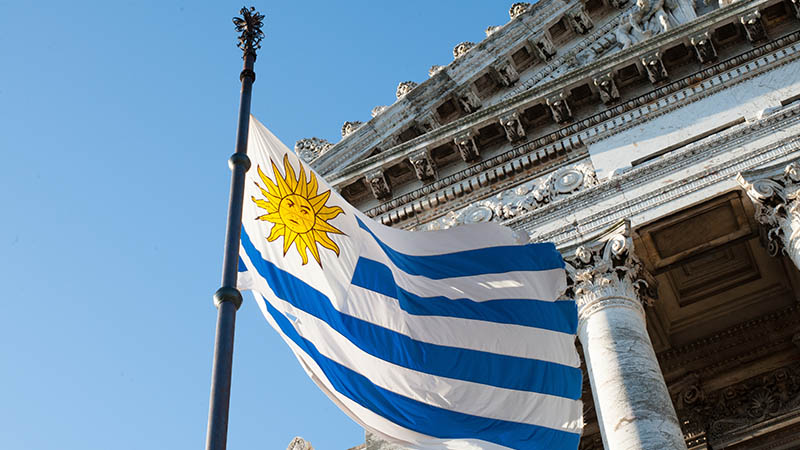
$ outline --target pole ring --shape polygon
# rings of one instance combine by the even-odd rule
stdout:
[[[256,78],[256,75],[254,71],[250,69],[243,69],[240,74],[240,81],[243,81],[245,77],[249,77],[254,82]]]
[[[237,289],[228,287],[222,287],[217,290],[213,296],[215,307],[219,308],[223,302],[232,302],[238,311],[243,302],[243,298],[241,294]]]
[[[244,153],[240,153],[236,152],[229,158],[228,163],[231,170],[234,170],[237,165],[243,165],[245,173],[247,172],[251,166],[251,162],[248,156]]]

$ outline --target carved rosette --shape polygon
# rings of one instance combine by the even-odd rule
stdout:
[[[704,32],[704,33],[694,36],[690,40],[691,44],[694,49],[699,61],[702,63],[707,63],[717,59],[717,52],[715,48],[709,32]]]
[[[454,59],[458,59],[467,53],[470,49],[474,47],[475,43],[467,41],[460,43],[453,48],[453,55]]]
[[[343,138],[351,134],[364,123],[360,121],[348,121],[343,124],[341,131],[341,135]]]
[[[426,150],[423,150],[410,156],[409,160],[414,170],[417,179],[424,182],[432,180],[436,178],[436,168],[434,162]]]
[[[327,140],[315,137],[302,139],[297,141],[294,148],[296,154],[305,162],[310,162],[328,151],[332,146],[334,145]]]
[[[612,73],[610,72],[594,78],[594,83],[598,90],[601,100],[606,104],[612,104],[620,99],[620,94]]]
[[[746,15],[740,18],[740,21],[745,29],[748,40],[753,43],[759,42],[767,39],[766,31],[762,21],[760,12],[756,10],[752,13]]]
[[[371,111],[371,115],[373,118],[381,114],[388,109],[388,106],[382,105],[374,107]]]
[[[531,4],[526,2],[518,2],[511,5],[509,11],[509,15],[511,20],[512,20],[526,12],[531,6]]]
[[[769,252],[773,257],[785,252],[792,260],[800,268],[800,203],[797,198],[800,194],[800,162],[795,161],[783,167],[783,172],[769,177],[752,179],[740,173],[736,178],[752,201],[755,209],[755,218],[762,226],[762,237],[765,242]]]
[[[418,83],[411,81],[405,81],[398,84],[396,91],[396,97],[399,99],[407,94],[416,87],[418,86]]]
[[[628,228],[613,234],[602,240],[579,246],[575,251],[574,257],[569,260],[566,266],[571,293],[578,305],[579,321],[584,321],[596,311],[609,306],[625,306],[635,309],[644,315],[643,304],[651,304],[656,295],[655,280],[645,269],[633,250],[633,244]]]
[[[667,79],[668,74],[662,61],[660,52],[656,52],[651,54],[644,56],[641,61],[647,72],[649,80],[654,84],[658,83]]]
[[[391,198],[391,187],[383,171],[381,170],[377,170],[366,175],[366,180],[374,197],[379,200],[387,200]]]
[[[499,122],[505,131],[508,142],[515,142],[524,139],[526,134],[525,130],[519,118],[519,114],[515,112],[499,118]]]
[[[453,139],[462,160],[466,162],[471,162],[480,158],[480,153],[472,131],[460,134]]]

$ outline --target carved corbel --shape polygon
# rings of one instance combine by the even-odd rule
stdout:
[[[567,101],[567,96],[563,93],[545,99],[550,108],[553,118],[557,123],[562,124],[567,123],[572,120],[572,113]]]
[[[482,106],[482,102],[478,96],[471,87],[466,87],[461,91],[457,94],[457,98],[460,105],[464,111],[468,114],[477,111]]]
[[[790,3],[795,12],[795,16],[800,19],[800,0],[790,0]]]
[[[539,57],[542,61],[547,61],[551,60],[556,53],[556,49],[549,35],[545,33],[534,37],[531,41],[533,45],[536,50]]]
[[[667,79],[668,75],[662,61],[660,52],[656,52],[651,54],[644,56],[641,61],[647,72],[649,80],[654,84],[658,83]]]
[[[499,122],[504,129],[509,142],[515,142],[525,138],[526,133],[519,118],[519,114],[516,111],[500,118]]]
[[[436,115],[431,112],[427,112],[419,115],[416,121],[418,128],[427,132],[431,131],[441,126],[437,119]]]
[[[567,14],[568,20],[571,26],[576,33],[583,35],[589,32],[594,26],[592,21],[583,5],[572,10]]]
[[[741,17],[740,20],[745,29],[748,39],[752,44],[767,39],[766,31],[762,21],[760,12],[756,10],[756,11]]]
[[[387,178],[382,170],[377,170],[366,175],[366,180],[374,197],[379,200],[387,200],[391,198],[391,188]]]
[[[512,64],[508,61],[504,60],[496,65],[495,64],[494,70],[497,79],[503,86],[509,87],[516,83],[520,78],[519,74]]]
[[[606,104],[612,104],[620,99],[620,94],[612,73],[610,72],[594,78],[594,84],[598,89],[601,100]]]
[[[704,33],[694,36],[689,40],[694,49],[699,61],[702,63],[707,63],[717,59],[717,52],[715,48],[709,32],[704,32]]]
[[[424,182],[432,180],[436,178],[436,168],[434,162],[427,151],[428,150],[423,150],[409,156],[409,160],[415,172],[417,179]]]
[[[480,153],[472,131],[468,131],[457,136],[454,140],[459,154],[463,161],[468,162],[474,161],[480,158]]]

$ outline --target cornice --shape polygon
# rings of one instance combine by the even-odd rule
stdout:
[[[438,209],[450,200],[473,192],[476,188],[491,185],[510,176],[524,172],[524,168],[541,164],[542,160],[555,148],[556,152],[563,148],[569,150],[598,141],[708,96],[800,58],[800,44],[790,44],[800,39],[800,32],[794,32],[661,87],[614,107],[498,155],[366,211],[371,216],[383,215],[380,220],[387,224],[398,223],[434,207]],[[515,226],[546,213],[547,209],[542,209],[514,220],[508,225]],[[549,164],[538,171],[529,172],[528,177],[519,179],[514,184],[518,184],[551,168]],[[440,216],[459,205],[454,205],[438,212],[434,216]],[[479,199],[482,197],[473,195],[470,199]],[[579,150],[579,154],[586,154],[585,150]],[[552,204],[549,210],[554,212]],[[399,213],[390,213],[399,209]]]
[[[506,221],[505,225],[520,229],[533,230],[548,222],[554,222],[589,206],[609,199],[624,191],[629,192],[638,186],[696,164],[702,160],[711,160],[715,156],[774,133],[800,122],[800,104],[748,125],[743,125],[720,137],[705,143],[689,146],[686,150],[633,170],[573,196],[547,206],[520,218]],[[537,241],[552,241],[562,247],[587,235],[591,235],[623,218],[629,218],[724,180],[733,180],[738,172],[772,163],[800,150],[800,135],[755,149],[713,166],[705,166],[705,170],[624,202],[615,204],[613,209],[606,209],[580,219],[580,223],[576,225],[570,224],[533,237]]]
[[[686,36],[701,32],[721,22],[733,20],[742,15],[755,11],[760,6],[773,0],[753,0],[740,2],[708,13],[691,22],[680,26],[634,45],[629,48],[600,58],[574,70],[555,80],[543,83],[513,97],[491,106],[486,107],[402,144],[386,150],[380,154],[360,161],[336,171],[330,164],[354,156],[346,152],[328,152],[336,154],[336,160],[329,159],[314,165],[336,185],[351,179],[356,175],[379,167],[413,150],[418,150],[446,140],[450,136],[477,127],[488,119],[510,113],[535,100],[542,100],[546,97],[588,78],[597,73],[606,72],[630,60],[640,58],[677,40],[684,40]]]

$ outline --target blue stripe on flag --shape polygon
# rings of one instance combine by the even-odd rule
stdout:
[[[375,385],[364,376],[322,355],[312,343],[298,334],[288,319],[284,316],[267,301],[264,301],[268,311],[285,335],[294,342],[319,365],[335,390],[367,409],[405,428],[440,439],[462,439],[469,438],[478,439],[515,449],[546,449],[553,450],[577,448],[580,438],[579,434],[534,425],[481,417],[448,410],[426,404],[395,393]]]
[[[445,297],[420,297],[397,286],[390,268],[379,262],[361,257],[358,261],[353,275],[352,284],[398,300],[400,308],[412,315],[453,317],[527,326],[571,334],[575,334],[577,329],[577,307],[574,301],[560,301],[552,302],[529,299],[506,299],[477,302],[470,299],[452,299]]]
[[[419,275],[434,279],[470,276],[494,273],[502,273],[514,271],[538,271],[554,269],[560,269],[565,267],[562,257],[552,243],[543,243],[509,246],[497,246],[444,254],[418,256],[403,254],[393,249],[380,240],[360,219],[356,218],[360,227],[365,230],[371,235],[393,263],[401,270],[412,275]]]
[[[243,260],[240,255],[238,262],[238,272],[246,272],[247,270],[246,266]]]
[[[522,390],[563,397],[575,400],[581,397],[582,375],[580,369],[551,362],[420,342],[402,334],[354,317],[341,313],[333,307],[328,297],[294,276],[263,259],[259,251],[254,247],[246,231],[242,230],[242,246],[259,274],[266,279],[276,296],[323,321],[365,352],[385,361],[420,372],[511,389]]]

